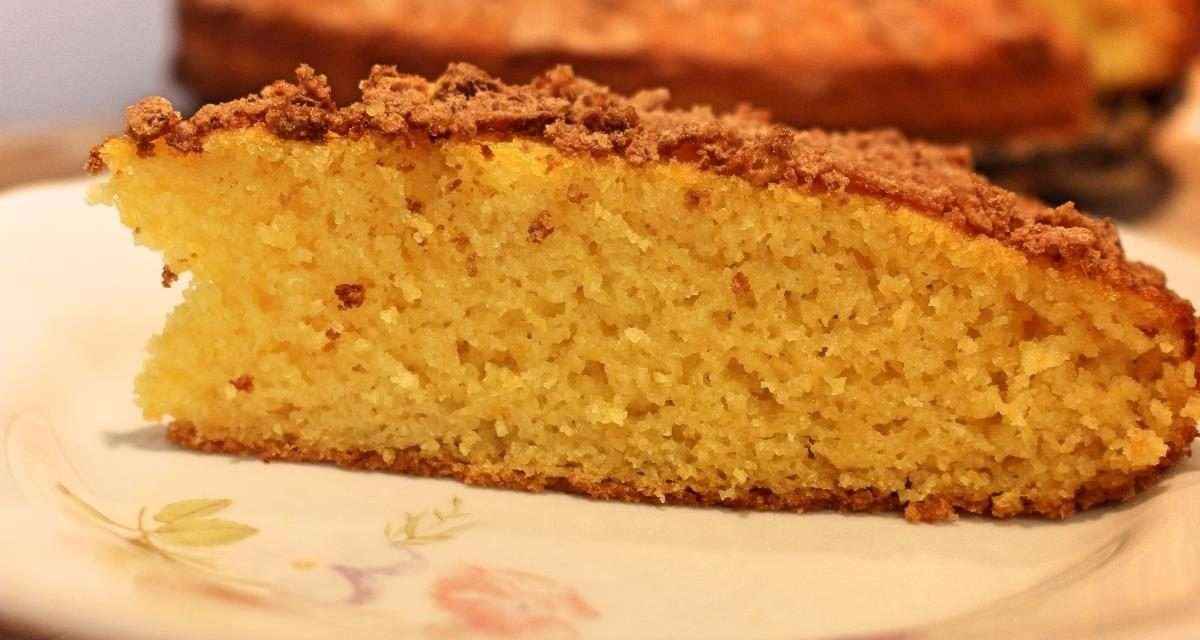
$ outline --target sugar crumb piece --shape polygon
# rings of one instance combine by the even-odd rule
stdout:
[[[341,336],[341,332],[334,328],[330,327],[323,333],[327,341],[323,348],[324,351],[328,352],[333,351],[336,347],[337,342]]]
[[[90,150],[88,158],[84,166],[85,172],[89,175],[98,175],[104,171],[106,166],[101,153],[102,145],[95,145]]]
[[[1180,412],[1180,416],[1189,419],[1196,420],[1200,420],[1200,397],[1192,396],[1186,403]]]
[[[248,374],[242,374],[242,375],[229,381],[229,384],[238,391],[248,393],[252,392],[254,389],[254,378]]]
[[[568,188],[567,195],[567,200],[573,204],[580,204],[588,198],[588,194],[584,191],[576,189],[577,188],[573,185]]]
[[[528,228],[527,233],[527,237],[528,241],[535,244],[539,244],[555,232],[555,228],[552,224],[552,219],[549,212],[543,211],[535,218]]]
[[[360,284],[340,284],[335,287],[334,293],[339,300],[339,308],[343,310],[347,310],[359,307],[365,302],[365,288]]]
[[[736,271],[732,277],[731,282],[731,289],[735,296],[742,298],[747,298],[752,297],[753,293],[751,283],[748,277],[743,271]]]
[[[688,210],[696,209],[709,204],[711,198],[709,193],[705,191],[697,189],[688,189],[684,195],[684,205]]]
[[[143,99],[126,109],[126,134],[136,142],[139,155],[145,156],[152,152],[154,140],[165,135],[182,122],[182,117],[167,99],[159,96],[152,96]]]
[[[178,275],[168,266],[164,265],[161,272],[161,283],[164,288],[169,288],[178,280]]]

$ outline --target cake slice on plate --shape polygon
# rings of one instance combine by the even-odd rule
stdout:
[[[1125,259],[1114,227],[1064,207],[1045,209],[992,186],[971,171],[966,152],[907,142],[895,133],[831,134],[772,126],[748,112],[670,111],[660,90],[624,97],[557,67],[525,85],[507,85],[473,67],[456,64],[434,82],[376,67],[359,102],[338,109],[323,77],[301,67],[296,84],[276,83],[256,96],[204,108],[185,120],[162,98],[146,99],[128,111],[128,132],[97,147],[90,168],[112,172],[94,197],[115,205],[138,242],[163,252],[165,283],[191,273],[183,301],[154,340],[136,394],[147,419],[169,421],[169,439],[195,449],[456,478],[486,486],[573,491],[598,498],[767,509],[903,510],[911,520],[940,520],[962,510],[1002,517],[1026,513],[1058,518],[1100,503],[1128,498],[1189,451],[1196,413],[1196,323],[1191,305],[1167,290],[1160,272]]]

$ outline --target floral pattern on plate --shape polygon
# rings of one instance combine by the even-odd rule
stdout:
[[[159,572],[147,572],[136,576],[142,585],[196,591],[237,603],[226,589],[197,590],[207,579],[269,591],[279,603],[252,597],[240,598],[241,603],[260,607],[271,603],[287,609],[287,600],[300,598],[328,605],[356,607],[374,603],[380,595],[379,581],[422,573],[430,569],[430,562],[413,547],[449,541],[475,524],[458,496],[451,497],[448,508],[405,513],[402,525],[385,524],[384,539],[398,550],[398,559],[367,566],[331,562],[323,568],[345,582],[339,596],[330,598],[312,590],[306,592],[293,580],[285,589],[265,581],[222,572],[213,559],[181,550],[187,548],[228,546],[258,534],[256,527],[216,516],[234,504],[233,499],[192,498],[166,504],[147,519],[148,507],[142,506],[133,524],[120,523],[60,483],[56,486],[72,509],[143,554],[171,563],[181,570],[201,572],[203,580],[190,582],[184,575],[167,579]],[[436,606],[450,615],[452,623],[430,623],[424,633],[430,637],[452,639],[478,637],[510,638],[524,640],[571,640],[580,636],[575,622],[600,615],[577,593],[544,576],[518,570],[470,565],[439,575],[428,592]],[[322,569],[319,561],[307,560],[290,563],[293,569],[304,572]]]

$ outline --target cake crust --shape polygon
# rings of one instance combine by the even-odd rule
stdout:
[[[187,422],[174,422],[167,427],[168,441],[200,452],[256,457],[265,462],[276,461],[334,464],[341,468],[460,480],[469,485],[534,492],[551,491],[575,494],[599,500],[682,506],[713,507],[761,511],[835,511],[872,513],[903,510],[904,517],[911,522],[935,523],[955,519],[960,512],[1004,518],[1026,515],[1064,519],[1081,510],[1108,503],[1127,501],[1158,481],[1175,462],[1190,455],[1191,443],[1196,436],[1195,424],[1181,424],[1159,464],[1134,473],[1097,478],[1079,487],[1074,496],[1058,500],[1022,500],[1019,506],[998,503],[988,495],[932,495],[919,502],[904,503],[896,493],[870,489],[805,489],[782,495],[768,489],[749,486],[728,497],[692,489],[655,493],[613,480],[594,481],[567,477],[538,477],[514,471],[484,471],[447,456],[428,456],[415,449],[396,451],[389,461],[375,451],[317,450],[281,440],[250,442],[206,438]]]
[[[223,131],[259,127],[282,139],[319,143],[332,137],[382,136],[417,145],[443,140],[476,141],[528,139],[546,143],[565,153],[620,157],[635,166],[664,162],[687,162],[719,175],[738,176],[757,186],[781,184],[831,193],[852,192],[911,207],[973,236],[986,236],[1045,264],[1095,279],[1153,302],[1171,316],[1189,343],[1189,357],[1196,352],[1194,307],[1167,289],[1161,271],[1126,259],[1114,223],[1085,216],[1070,203],[1051,209],[1007,192],[973,172],[970,153],[965,147],[946,147],[908,140],[894,131],[837,134],[814,130],[801,131],[768,122],[763,114],[746,108],[722,116],[705,107],[684,111],[665,108],[670,95],[662,88],[624,96],[576,75],[569,67],[557,66],[525,85],[509,85],[469,64],[453,64],[435,81],[399,73],[394,67],[376,66],[362,85],[362,100],[344,107],[336,105],[327,78],[306,65],[296,69],[296,83],[276,82],[256,95],[203,108],[185,120],[164,97],[148,97],[128,109],[125,135],[147,156],[163,145],[181,153],[202,153],[207,136]],[[105,167],[97,146],[86,166],[96,174]]]

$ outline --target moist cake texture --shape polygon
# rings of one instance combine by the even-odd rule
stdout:
[[[668,111],[661,90],[623,97],[556,67],[526,85],[507,85],[473,67],[457,64],[433,82],[379,66],[363,84],[362,100],[338,109],[323,77],[301,67],[295,84],[277,83],[254,97],[204,108],[186,121],[159,97],[130,108],[126,133],[97,148],[88,167],[112,172],[94,198],[115,205],[138,242],[163,252],[163,284],[190,272],[184,300],[152,343],[136,394],[148,420],[169,420],[171,440],[198,449],[451,477],[489,486],[563,489],[603,498],[771,509],[903,510],[911,520],[940,520],[963,510],[1003,517],[1026,513],[1058,518],[1099,503],[1128,498],[1189,451],[1197,412],[1194,309],[1167,289],[1159,271],[1125,260],[1115,229],[1065,206],[1050,210],[1002,191],[971,172],[967,152],[908,142],[895,133],[829,134],[770,125],[749,110],[719,117],[704,109]]]
[[[357,98],[357,83],[375,63],[395,64],[403,71],[433,77],[451,62],[465,59],[509,80],[529,80],[553,64],[568,62],[581,74],[629,93],[652,85],[669,87],[678,104],[710,104],[726,110],[745,100],[789,124],[843,129],[894,126],[910,134],[943,139],[989,141],[1016,137],[1065,142],[1086,131],[1092,94],[1085,51],[1039,11],[1013,0],[872,0],[865,2],[829,2],[822,0],[706,0],[702,2],[623,0],[512,0],[345,0],[305,4],[288,0],[181,0],[178,69],[182,79],[208,99],[239,97],[287,74],[303,61],[327,72],[339,101]]]

